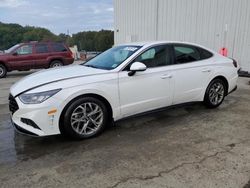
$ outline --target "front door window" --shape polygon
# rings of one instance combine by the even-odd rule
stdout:
[[[21,47],[17,49],[16,53],[19,55],[25,55],[32,54],[32,45],[25,45],[21,46]]]

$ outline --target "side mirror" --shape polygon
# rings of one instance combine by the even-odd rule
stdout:
[[[145,71],[147,69],[146,65],[140,62],[135,62],[130,66],[130,70],[128,74],[129,76],[133,76],[136,72],[141,71]]]
[[[16,52],[15,52],[11,55],[16,56],[19,54]]]

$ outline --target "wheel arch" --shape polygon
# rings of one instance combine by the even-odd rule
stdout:
[[[207,87],[207,89],[209,85],[213,80],[218,79],[222,80],[225,84],[226,86],[226,96],[228,94],[229,84],[229,83],[226,77],[222,75],[219,75],[215,77],[211,80],[210,81]]]
[[[60,115],[59,120],[59,126],[60,132],[63,132],[63,127],[61,126],[62,124],[63,119],[63,115],[70,104],[71,104],[75,101],[80,98],[87,97],[92,97],[97,99],[103,102],[106,107],[107,107],[108,113],[108,121],[112,122],[113,120],[113,110],[111,105],[109,101],[104,97],[98,94],[92,93],[86,93],[88,94],[83,94],[76,97],[75,97],[68,102],[64,107]]]
[[[54,58],[52,58],[48,60],[49,62],[49,67],[53,61],[60,61],[64,66],[64,62],[62,58],[56,57]]]
[[[4,61],[0,61],[0,65],[2,65],[7,69],[5,70],[9,71],[9,67],[7,65]]]

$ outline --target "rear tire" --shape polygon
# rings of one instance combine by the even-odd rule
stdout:
[[[100,134],[105,128],[107,124],[108,120],[108,112],[106,107],[103,102],[95,98],[91,97],[86,97],[77,99],[68,105],[66,109],[62,115],[60,125],[60,129],[62,133],[63,134],[71,138],[79,140],[84,139],[91,138],[96,136]]]
[[[207,88],[204,99],[204,104],[209,108],[215,108],[221,105],[224,100],[224,99],[226,95],[226,85],[224,81],[220,79],[216,79],[212,80]]]
[[[6,67],[4,65],[0,64],[0,78],[2,78],[6,77],[7,71]]]
[[[50,68],[60,67],[64,65],[63,64],[60,60],[55,60],[50,63]]]

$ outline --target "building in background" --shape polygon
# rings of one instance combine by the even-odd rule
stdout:
[[[228,51],[228,56],[234,58],[240,63],[242,70],[249,71],[250,73],[250,0],[114,0],[115,12],[115,44],[140,41],[165,40],[173,41],[174,40],[192,42],[200,44],[219,52],[221,48],[225,47]]]

